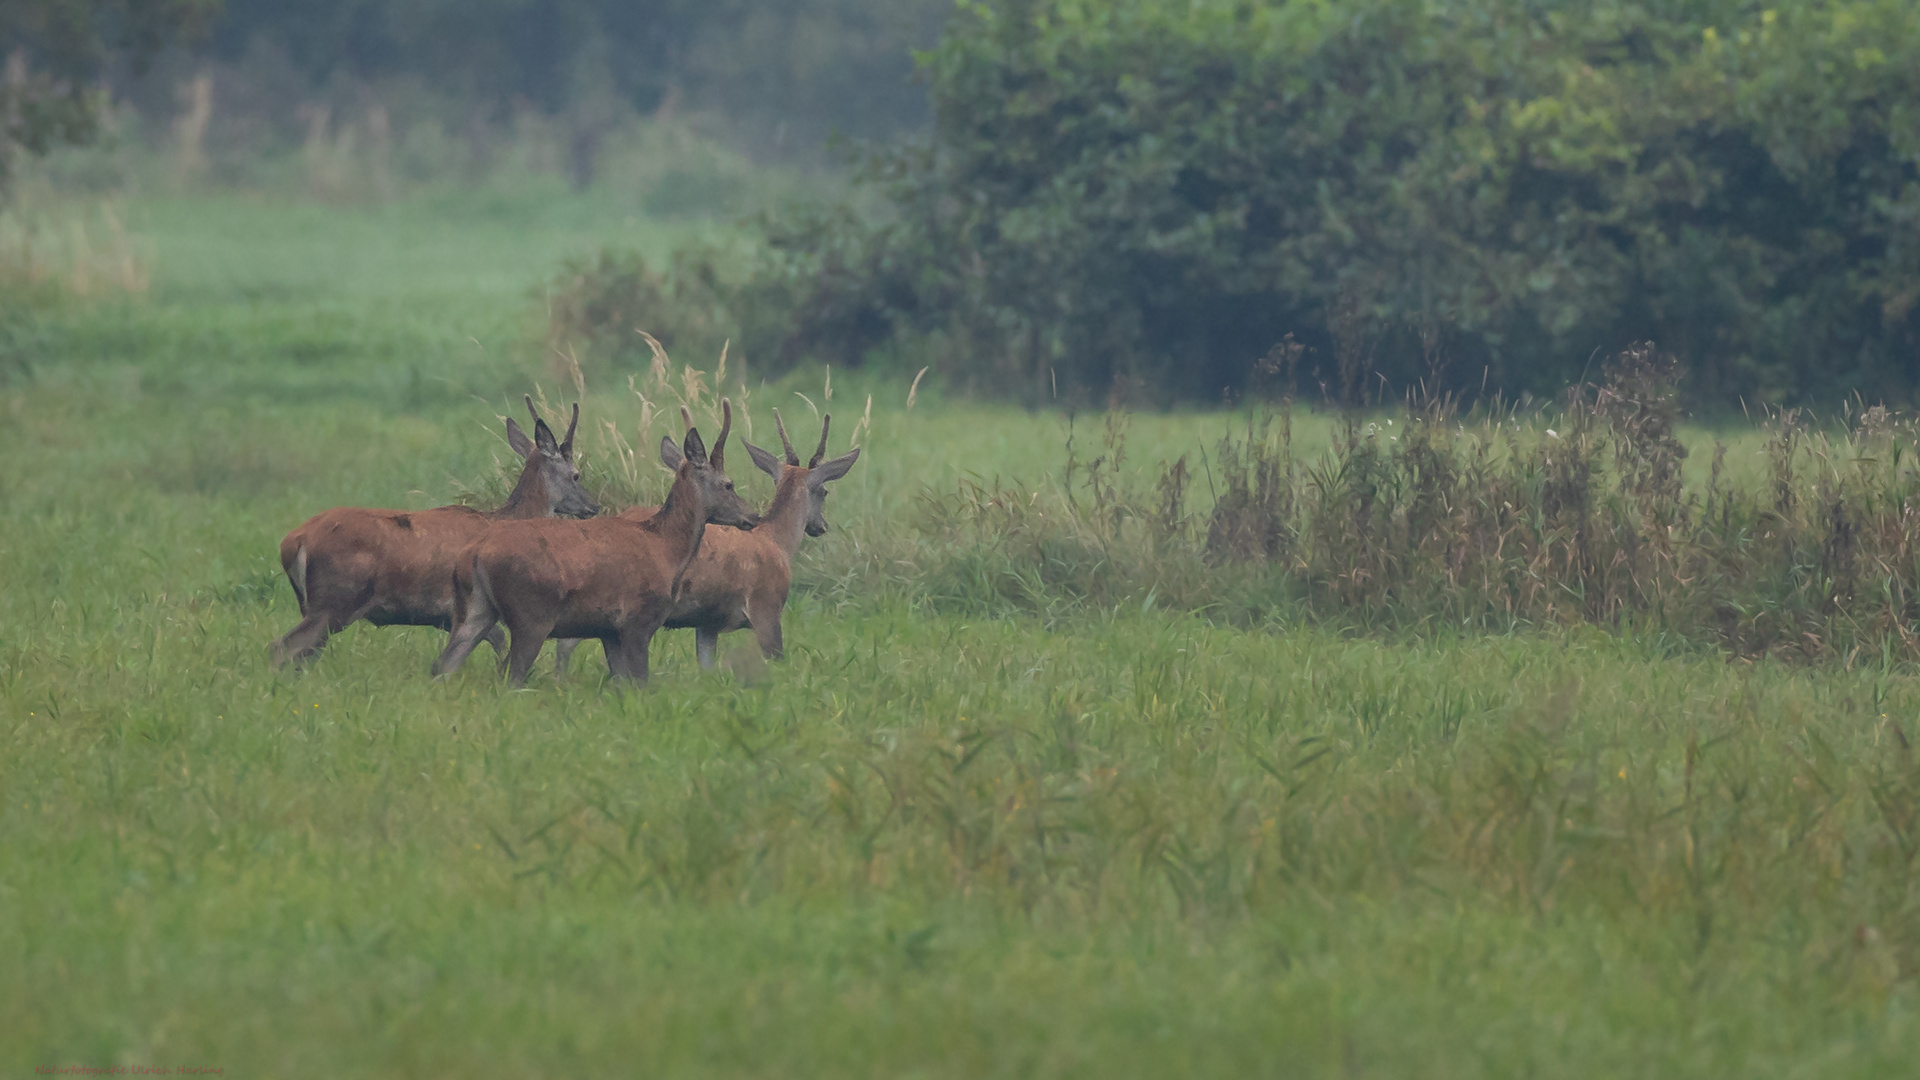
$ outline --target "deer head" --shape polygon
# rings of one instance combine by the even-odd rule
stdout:
[[[755,465],[772,477],[777,487],[787,482],[787,475],[797,472],[804,475],[794,479],[804,482],[807,501],[805,530],[808,536],[819,537],[828,531],[823,512],[827,495],[826,484],[843,478],[859,458],[860,452],[857,448],[844,455],[829,460],[825,458],[831,419],[830,414],[824,415],[819,445],[808,464],[804,468],[790,440],[779,412],[774,409],[776,426],[786,457],[784,466],[772,454],[749,443],[745,444]]]
[[[581,485],[581,473],[571,460],[579,413],[578,402],[573,405],[569,428],[564,442],[556,440],[553,431],[538,414],[529,395],[525,400],[534,422],[534,436],[531,440],[511,417],[506,422],[508,443],[526,462],[513,493],[501,513],[506,516],[548,515],[584,518],[595,516],[601,510]],[[508,510],[521,512],[509,515]]]
[[[663,437],[660,452],[663,463],[676,472],[676,484],[682,475],[694,484],[707,511],[706,522],[749,529],[758,523],[759,517],[737,492],[734,483],[724,472],[724,453],[732,421],[730,399],[722,399],[723,424],[710,456],[693,424],[690,412],[682,405],[682,415],[686,430],[683,445],[676,448],[670,438]]]

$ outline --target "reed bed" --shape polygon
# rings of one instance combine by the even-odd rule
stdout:
[[[1112,411],[1094,425],[1092,450],[1077,426],[1052,483],[973,477],[925,493],[904,528],[874,533],[864,559],[813,562],[809,587],[857,603],[849,582],[890,581],[893,591],[946,610],[1056,613],[1143,606],[1183,610],[1234,625],[1308,622],[1359,631],[1492,631],[1591,625],[1685,645],[1715,645],[1738,655],[1919,661],[1920,424],[1912,417],[1856,402],[1825,423],[1794,409],[1765,412],[1759,466],[1729,467],[1726,443],[1714,441],[1703,479],[1685,483],[1689,450],[1678,434],[1677,366],[1645,345],[1613,358],[1599,383],[1572,388],[1551,408],[1526,411],[1498,404],[1465,411],[1453,399],[1410,396],[1400,409],[1342,413],[1329,449],[1299,454],[1292,435],[1299,407],[1284,395],[1199,452],[1142,470],[1127,467],[1129,416]]]

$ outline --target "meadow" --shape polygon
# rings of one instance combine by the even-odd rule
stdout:
[[[644,450],[680,390],[711,407],[715,358],[676,357],[666,379],[574,369],[543,342],[539,288],[564,258],[612,241],[658,252],[710,225],[655,221],[556,192],[526,199],[416,198],[377,208],[227,197],[134,199],[115,208],[140,274],[87,292],[14,279],[0,338],[0,1001],[0,1058],[10,1066],[223,1067],[228,1075],[1497,1076],[1899,1076],[1919,1054],[1920,687],[1897,627],[1854,619],[1844,648],[1666,630],[1648,618],[1551,618],[1538,605],[1462,619],[1375,618],[1233,564],[1174,555],[1131,525],[1096,525],[1166,479],[1161,466],[1257,423],[1246,413],[1142,410],[1122,420],[984,405],[883,374],[811,371],[743,387],[755,442],[766,446],[775,405],[804,442],[822,406],[866,452],[826,505],[832,533],[805,545],[786,619],[787,659],[761,666],[735,634],[720,672],[697,670],[690,633],[663,634],[645,691],[608,687],[596,646],[512,693],[484,662],[440,683],[425,674],[445,636],[425,629],[348,629],[304,672],[273,671],[266,648],[299,618],[275,556],[282,533],[330,505],[430,506],[500,491],[504,417],[528,391],[554,406],[585,386],[585,469],[607,502],[657,498],[665,483]],[[1766,431],[1684,426],[1688,490],[1731,478],[1767,484]],[[1295,409],[1291,451],[1310,464],[1347,437],[1341,417]],[[757,500],[771,489],[740,455],[731,472]]]

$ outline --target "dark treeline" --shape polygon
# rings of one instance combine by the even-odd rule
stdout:
[[[889,352],[1002,393],[1045,398],[1064,386],[1103,397],[1115,385],[1202,401],[1248,388],[1274,344],[1294,334],[1303,389],[1351,398],[1416,384],[1551,394],[1580,377],[1590,359],[1649,338],[1684,362],[1695,404],[1913,395],[1920,347],[1920,6],[1899,0],[1602,0],[1574,5],[1527,0],[1103,0],[986,0],[963,7],[923,66],[936,116],[931,140],[880,159],[870,180],[893,213],[863,225],[848,213],[770,223],[767,264],[749,273],[683,252],[679,272],[652,279],[615,259],[576,268],[581,326],[593,304],[633,316],[605,286],[623,273],[666,331],[678,309],[762,359],[852,361]]]
[[[971,0],[225,0],[21,0],[0,13],[29,63],[0,89],[13,144],[86,126],[79,79],[98,51],[71,42],[153,40],[149,27],[204,27],[142,74],[129,66],[112,84],[193,177],[270,182],[258,164],[294,148],[310,189],[333,197],[384,196],[400,179],[479,176],[504,145],[584,185],[687,153],[688,143],[639,145],[640,117],[703,115],[760,163],[816,152],[831,131],[881,143],[852,206],[770,217],[757,245],[683,251],[665,268],[614,251],[568,269],[554,293],[555,331],[643,363],[630,327],[645,321],[675,348],[711,355],[727,338],[764,372],[799,361],[933,363],[955,381],[1026,398],[1147,391],[1159,399],[1210,400],[1255,389],[1263,371],[1348,401],[1412,386],[1547,395],[1579,379],[1591,359],[1648,339],[1681,361],[1696,406],[1864,397],[1908,402],[1920,388],[1920,4],[1896,0]],[[646,204],[716,207],[717,170],[686,162],[687,193]]]
[[[226,0],[201,3],[204,24],[149,67],[107,66],[114,97],[138,114],[152,143],[196,130],[191,158],[210,157],[213,177],[248,184],[275,153],[348,139],[359,152],[392,145],[441,174],[470,175],[487,167],[489,151],[535,128],[564,146],[562,165],[581,186],[594,182],[601,148],[647,116],[698,118],[704,130],[764,161],[819,160],[833,136],[878,141],[925,130],[929,113],[925,87],[915,81],[913,51],[933,45],[952,0],[447,0]],[[107,0],[77,0],[80,10]]]
[[[236,65],[253,56],[319,89],[336,80],[414,81],[476,112],[501,111],[521,104],[558,114],[610,98],[646,113],[677,100],[771,129],[786,124],[797,139],[816,139],[836,129],[857,136],[885,136],[925,121],[925,95],[912,84],[912,48],[930,45],[950,4],[943,0],[477,0],[226,0],[224,13],[203,45],[202,53]]]
[[[200,34],[220,10],[220,0],[5,0],[0,3],[0,61],[6,65],[0,79],[0,197],[6,194],[17,154],[42,154],[59,145],[86,142],[97,134],[102,106],[98,85],[111,68],[136,75],[144,72],[153,55],[172,42]]]

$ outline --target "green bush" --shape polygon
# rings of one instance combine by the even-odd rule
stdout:
[[[1685,361],[1696,398],[1716,402],[1913,393],[1920,348],[1920,7],[1881,0],[1768,7],[1731,0],[1662,0],[1561,6],[1516,0],[1333,0],[1317,4],[1228,0],[983,0],[966,4],[922,64],[937,118],[930,143],[883,154],[865,178],[887,212],[859,223],[823,216],[770,229],[774,261],[794,284],[782,348],[852,363],[878,345],[928,352],[962,381],[1028,398],[1135,383],[1199,400],[1247,385],[1253,361],[1288,332],[1311,349],[1304,372],[1349,399],[1387,382],[1549,393],[1580,377],[1591,356],[1649,336]]]
[[[1462,415],[1448,398],[1418,399],[1401,411],[1344,415],[1326,453],[1296,450],[1292,403],[1284,400],[1194,457],[1160,462],[1152,491],[1127,468],[1129,415],[1111,410],[1096,444],[1070,442],[1059,488],[1044,493],[1020,479],[963,478],[952,490],[928,493],[912,526],[877,537],[850,562],[806,568],[798,584],[838,605],[906,603],[992,618],[1154,609],[1184,611],[1227,626],[1314,624],[1396,636],[1590,625],[1659,641],[1672,648],[1722,648],[1744,657],[1920,659],[1920,420],[1878,407],[1852,409],[1831,425],[1814,425],[1797,409],[1769,415],[1763,444],[1744,444],[1756,467],[1729,466],[1725,443],[1683,484],[1688,451],[1678,436],[1678,369],[1671,359],[1641,345],[1599,364],[1602,382],[1568,388],[1560,408],[1525,415],[1504,409]]]
[[[610,248],[568,262],[539,292],[547,312],[549,348],[564,354],[584,345],[591,364],[629,373],[648,367],[653,355],[636,329],[653,335],[678,357],[712,357],[723,349],[759,373],[778,373],[811,356],[864,358],[869,350],[886,344],[896,332],[895,310],[883,305],[891,285],[885,254],[849,208],[797,207],[783,217],[760,215],[749,238],[732,242],[703,240],[678,247],[665,266],[654,266],[640,253]]]

